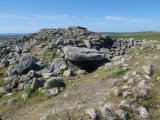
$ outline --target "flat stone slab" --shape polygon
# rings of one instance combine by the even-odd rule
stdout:
[[[98,60],[96,61],[101,60],[107,60],[106,56],[105,58],[105,53],[103,52],[98,51],[93,49],[83,48],[76,47],[72,46],[65,46],[63,49],[65,56],[65,58],[71,61],[83,61],[88,60],[86,61],[91,61]]]

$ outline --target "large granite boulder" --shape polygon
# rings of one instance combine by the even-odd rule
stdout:
[[[49,72],[52,72],[56,74],[63,73],[63,71],[67,69],[68,66],[67,65],[66,61],[62,58],[56,58],[58,59],[54,59],[52,62]]]
[[[86,61],[101,60],[106,60],[107,58],[105,57],[105,53],[103,52],[98,51],[93,49],[83,48],[76,47],[70,46],[65,46],[63,50],[65,55],[65,58],[71,61],[83,61],[88,60]]]
[[[23,54],[21,58],[19,59],[19,63],[16,67],[15,65],[15,69],[19,75],[25,74],[29,72],[29,71],[34,69],[35,65],[36,65],[34,57],[30,54]]]

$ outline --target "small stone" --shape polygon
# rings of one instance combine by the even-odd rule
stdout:
[[[140,90],[140,94],[144,97],[144,96],[148,96],[148,92],[145,90]]]
[[[105,120],[114,120],[115,118],[111,111],[107,108],[106,107],[102,107],[101,110],[102,115]]]
[[[149,76],[145,74],[144,76],[143,74],[143,77],[149,80],[150,80],[150,77]]]
[[[53,87],[55,88],[49,89],[47,90],[52,94],[50,95],[54,95],[58,94],[59,91],[57,87]]]
[[[132,78],[130,78],[127,83],[128,84],[133,84],[135,80]]]
[[[115,96],[118,96],[120,92],[119,89],[115,89],[113,92]]]
[[[50,115],[46,115],[42,117],[41,116],[40,120],[48,120],[50,117]]]
[[[35,75],[35,71],[33,70],[32,70],[28,72],[27,76],[31,77],[32,79]]]
[[[65,93],[63,96],[66,98],[67,96],[68,98],[68,93]]]
[[[114,104],[110,102],[106,102],[104,106],[104,107],[109,109],[115,107],[115,105]]]
[[[87,114],[93,119],[91,120],[96,120],[96,115],[97,117],[96,112],[97,111],[93,108],[90,108],[86,109],[86,114]]]
[[[124,98],[133,94],[134,93],[126,91],[122,93],[124,94],[122,95]]]
[[[9,101],[8,99],[8,103],[13,103],[18,102],[14,99],[10,99]]]
[[[78,69],[77,74],[85,74],[88,73],[84,70],[79,70]]]
[[[22,99],[27,100],[25,99],[29,98],[29,93],[25,93],[23,94],[22,95]]]
[[[157,79],[158,82],[160,82],[160,76],[158,76]]]
[[[73,76],[73,71],[69,69],[67,70],[65,70],[63,74],[65,76]]]
[[[145,80],[143,80],[138,83],[138,87],[141,87],[139,88],[144,87],[145,87],[147,83],[147,81]]]
[[[48,79],[44,86],[46,88],[60,87],[61,83],[61,79],[58,77],[53,77],[49,79]]]
[[[10,93],[6,94],[6,96],[10,96],[14,94],[13,93]]]
[[[153,72],[153,66],[151,65],[146,65],[148,66],[143,66],[142,68],[146,74],[151,75]]]
[[[130,108],[131,107],[129,101],[127,100],[123,100],[119,105],[118,107],[121,109],[122,108]]]
[[[123,110],[120,109],[116,111],[116,113],[120,119],[125,120],[129,120],[129,118],[128,113]]]
[[[47,79],[53,77],[54,75],[54,73],[45,73],[43,76],[43,78]]]
[[[142,107],[138,107],[138,110],[141,116],[141,117],[145,119],[150,117],[150,113],[148,112],[146,108]]]

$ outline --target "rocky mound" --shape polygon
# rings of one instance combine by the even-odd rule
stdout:
[[[77,26],[79,27],[70,27],[66,29],[62,28],[54,29],[43,29],[36,33],[31,34],[15,39],[17,40],[0,43],[0,77],[1,75],[0,84],[1,82],[0,90],[0,94],[9,96],[13,94],[17,94],[22,91],[25,92],[20,96],[25,100],[30,96],[30,92],[34,92],[38,91],[42,94],[46,96],[53,96],[58,94],[62,90],[66,87],[63,77],[77,77],[81,74],[85,74],[88,72],[92,72],[98,69],[101,65],[106,66],[106,70],[113,66],[108,61],[117,60],[114,63],[115,66],[124,67],[124,70],[129,70],[126,68],[130,65],[127,63],[132,58],[118,60],[121,55],[128,54],[134,50],[137,46],[146,45],[146,44],[150,47],[147,41],[143,40],[134,40],[133,38],[124,40],[124,39],[119,40],[113,39],[110,37],[102,34],[89,31],[85,28]],[[111,112],[108,108],[102,108],[101,111],[105,119],[114,119],[116,118]],[[126,91],[121,92],[115,89],[113,90],[116,97],[122,94],[124,98],[132,93],[125,88]],[[96,119],[97,113],[95,112],[96,110],[91,108],[86,110],[86,114],[89,114],[92,119]],[[119,118],[128,119],[128,113],[123,109],[116,112],[121,117]],[[145,75],[148,79],[152,73],[152,66],[144,66],[142,70],[149,72]],[[130,104],[127,100],[123,100],[119,106],[119,108],[131,108]],[[147,111],[147,115],[142,118],[147,118],[150,116],[147,110],[143,107],[139,107],[139,112]],[[159,46],[151,46],[155,49],[159,49]],[[146,95],[147,95],[146,91],[140,90]],[[144,85],[145,81],[142,80],[142,83],[138,83]],[[146,49],[142,47],[141,49]],[[131,82],[132,85],[132,79]]]

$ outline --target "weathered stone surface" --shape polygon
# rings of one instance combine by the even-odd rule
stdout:
[[[107,108],[106,107],[102,107],[101,110],[102,115],[105,120],[116,120],[114,116],[111,111]]]
[[[153,66],[151,65],[146,65],[148,66],[143,66],[142,68],[146,74],[151,75],[153,72]]]
[[[88,73],[84,70],[79,70],[78,69],[77,74],[85,74]]]
[[[97,51],[97,50],[85,48],[82,48],[70,46],[65,46],[63,50],[65,55],[65,58],[72,61],[82,61],[86,60],[90,61],[97,60],[106,60],[107,58],[105,57],[105,53]]]
[[[43,87],[43,82],[40,80],[36,78],[33,78],[33,83],[31,85],[31,89],[32,91],[36,91],[39,87]]]
[[[63,74],[65,76],[73,76],[73,71],[69,69],[67,70],[65,70]]]
[[[121,109],[122,108],[131,108],[130,104],[128,100],[123,100],[119,105],[118,107]]]
[[[118,114],[119,119],[125,120],[129,120],[129,116],[128,116],[127,112],[126,112],[123,110],[120,109],[116,111],[117,116]]]
[[[86,114],[87,114],[93,119],[91,120],[96,120],[97,115],[96,114],[96,110],[93,108],[89,108],[87,109],[86,110]]]
[[[142,107],[139,107],[138,110],[141,116],[141,117],[145,119],[150,117],[150,113],[148,112],[146,108]]]
[[[68,66],[67,65],[66,61],[62,58],[56,58],[58,59],[54,59],[52,62],[49,72],[52,72],[57,74],[62,73],[63,73],[63,71],[67,69]]]
[[[34,69],[35,65],[35,60],[33,56],[29,54],[23,54],[21,58],[19,59],[19,63],[16,67],[15,65],[15,69],[19,75],[21,75],[29,72],[29,71]]]
[[[61,79],[57,77],[53,77],[49,79],[48,79],[44,86],[46,88],[60,87],[61,83]]]
[[[25,100],[29,98],[29,93],[25,93],[21,95],[23,96],[21,98]]]

